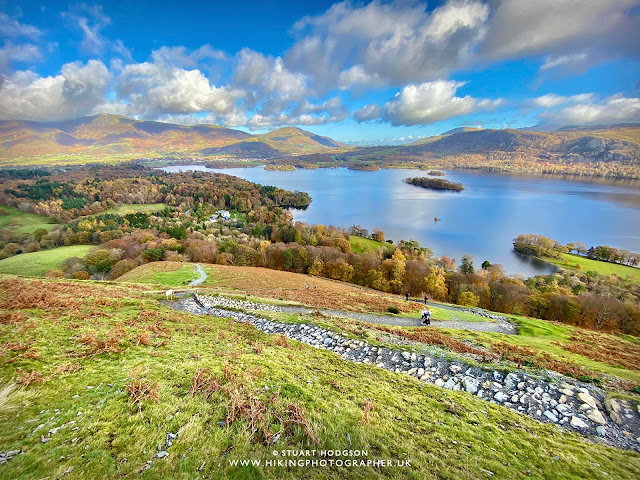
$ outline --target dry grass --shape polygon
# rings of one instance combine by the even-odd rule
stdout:
[[[12,401],[12,395],[16,387],[14,383],[10,383],[3,385],[0,389],[0,415],[8,412],[16,408]]]
[[[129,371],[131,381],[127,384],[126,389],[127,393],[131,396],[130,402],[132,406],[137,405],[139,406],[144,399],[152,402],[157,402],[159,394],[158,389],[159,387],[157,383],[146,380],[139,371]]]
[[[519,366],[525,365],[538,367],[564,374],[569,374],[576,378],[583,376],[598,377],[596,373],[587,370],[574,363],[554,359],[549,353],[543,352],[539,352],[533,349],[502,342],[497,342],[492,344],[492,350],[500,355],[502,359],[511,361],[515,363]]]
[[[16,371],[18,378],[18,382],[23,386],[28,386],[32,384],[39,383],[43,382],[43,378],[41,373],[37,371],[26,372],[21,369],[17,369]]]
[[[88,347],[87,349],[77,354],[83,357],[93,356],[105,353],[122,353],[124,344],[126,343],[126,333],[122,327],[115,327],[106,332],[106,338],[100,338],[96,332],[92,331],[83,333],[77,338],[78,342]]]
[[[576,329],[570,338],[571,343],[567,344],[553,343],[568,351],[581,355],[596,361],[606,363],[613,366],[620,366],[632,370],[640,370],[640,346],[611,335],[581,331]]]
[[[193,378],[190,393],[192,395],[202,395],[204,399],[209,399],[213,393],[217,392],[220,389],[220,385],[210,369],[206,368],[199,368],[196,372]]]
[[[196,371],[192,379],[190,393],[194,396],[199,395],[205,400],[209,400],[218,392],[222,392],[228,403],[225,419],[226,426],[230,426],[238,422],[244,423],[248,429],[251,441],[271,445],[283,432],[291,436],[297,427],[307,439],[314,444],[318,444],[318,438],[312,425],[305,413],[298,405],[289,402],[285,405],[281,402],[279,389],[274,392],[266,399],[260,398],[264,393],[252,386],[252,381],[263,376],[262,368],[256,366],[246,372],[238,372],[229,364],[225,364],[221,378],[216,377],[209,368],[201,368]]]
[[[373,401],[369,399],[366,399],[364,404],[362,408],[363,414],[361,419],[358,425],[363,425],[367,424],[371,421],[373,413],[375,409],[375,405]]]
[[[416,309],[414,302],[406,302],[399,296],[332,280],[295,273],[256,267],[242,267],[207,264],[204,266],[210,274],[210,279],[204,286],[213,285],[220,288],[244,291],[255,296],[293,301],[321,308],[331,308],[350,311],[363,311],[386,312],[389,306],[395,306],[402,312],[409,312]],[[175,262],[154,262],[153,264],[143,265],[120,277],[117,281],[138,282],[151,277],[154,271],[162,271],[166,268],[176,268]],[[304,289],[306,284],[310,286],[309,290]]]
[[[413,341],[425,344],[443,346],[448,348],[452,351],[460,353],[467,353],[481,356],[486,360],[497,357],[491,353],[480,349],[461,341],[432,329],[426,328],[418,328],[414,330],[408,330],[397,327],[375,324],[365,323],[364,325],[371,329],[388,333]]]

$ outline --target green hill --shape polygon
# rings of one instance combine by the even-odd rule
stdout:
[[[0,331],[6,344],[0,369],[4,388],[11,379],[22,383],[0,403],[0,443],[5,451],[18,451],[0,469],[0,478],[62,478],[66,479],[134,477],[146,478],[313,479],[338,478],[387,479],[488,478],[636,479],[640,471],[640,455],[600,445],[467,394],[427,385],[412,377],[342,360],[333,353],[259,331],[251,326],[224,319],[175,312],[132,286],[0,278],[0,306],[3,316]],[[318,460],[322,451],[336,452],[324,466],[305,464],[305,460]],[[309,457],[288,457],[287,451],[315,450]],[[297,460],[288,466],[273,460]],[[47,309],[33,309],[33,305],[47,303]]]

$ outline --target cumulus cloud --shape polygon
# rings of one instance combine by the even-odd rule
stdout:
[[[256,89],[265,94],[273,94],[281,99],[292,100],[298,100],[304,97],[308,92],[307,84],[309,79],[301,73],[293,72],[285,67],[282,58],[267,56],[244,47],[238,54],[237,63],[233,79],[238,86]]]
[[[355,120],[359,123],[378,119],[382,113],[382,109],[379,105],[375,104],[368,104],[354,112],[354,116]]]
[[[557,123],[571,125],[607,124],[633,122],[640,122],[640,98],[626,97],[621,94],[617,94],[604,99],[600,102],[584,102],[572,104],[557,110],[545,112],[541,118],[550,123]]]
[[[497,60],[538,55],[549,55],[542,69],[548,69],[560,66],[566,67],[569,61],[579,64],[585,61],[587,56],[603,59],[617,57],[624,53],[636,56],[640,53],[640,43],[636,34],[640,28],[640,16],[629,13],[631,9],[639,7],[639,0],[495,0],[492,4],[492,14],[488,23],[487,34],[480,48],[480,53],[490,60]]]
[[[117,86],[116,91],[118,100],[111,104],[107,103],[102,106],[106,109],[115,109],[123,113],[133,115],[144,115],[153,117],[165,114],[183,114],[205,112],[210,112],[216,114],[225,114],[231,112],[234,108],[236,100],[242,93],[223,86],[212,85],[203,72],[197,69],[188,70],[161,63],[145,62],[126,65],[116,79]]]
[[[90,60],[86,64],[76,63],[65,64],[58,76],[41,77],[30,71],[21,71],[6,77],[0,88],[0,119],[52,120],[81,116],[90,113],[96,105],[100,103],[109,86],[111,79],[111,75],[104,64],[97,60]]]
[[[395,126],[402,125],[425,125],[456,116],[468,114],[481,109],[492,109],[502,104],[502,100],[477,99],[470,96],[458,97],[455,92],[465,83],[450,81],[443,81],[438,81],[407,85],[391,100],[385,104],[383,112],[383,119]]]
[[[489,14],[489,7],[481,2],[472,0],[452,0],[428,13],[424,4],[408,2],[383,3],[376,0],[364,6],[355,6],[348,2],[337,3],[321,15],[314,17],[305,17],[294,25],[294,31],[301,37],[285,56],[288,66],[312,76],[320,87],[332,88],[336,85],[346,88],[359,83],[377,85],[383,82],[392,85],[401,85],[406,83],[433,79],[467,62],[471,52],[484,35],[484,26]]]

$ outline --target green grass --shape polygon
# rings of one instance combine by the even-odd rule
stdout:
[[[380,242],[370,239],[353,235],[349,235],[349,242],[351,246],[353,252],[359,254],[363,252],[368,246],[375,251],[382,247],[388,250],[393,249],[392,245],[382,242]]]
[[[612,263],[589,259],[584,257],[572,254],[561,254],[561,258],[557,259],[545,257],[544,260],[555,265],[572,270],[578,270],[576,265],[581,265],[583,272],[593,271],[601,275],[615,275],[622,279],[626,279],[636,284],[640,285],[640,269],[634,267]],[[565,260],[569,262],[566,265]]]
[[[570,338],[574,327],[553,322],[525,317],[510,315],[506,315],[518,325],[518,335],[506,335],[490,332],[475,332],[460,330],[448,331],[453,337],[470,339],[480,344],[487,345],[497,341],[524,347],[532,348],[540,352],[547,353],[558,360],[565,360],[579,365],[594,372],[608,375],[640,384],[640,371],[628,369],[593,360],[587,357],[563,349],[560,345],[570,343]],[[624,338],[620,338],[621,343]]]
[[[105,213],[112,213],[122,215],[129,213],[136,212],[155,212],[163,210],[167,206],[161,203],[147,204],[134,204],[126,203],[124,204],[120,204],[106,211]]]
[[[22,254],[0,260],[0,273],[3,273],[26,276],[42,276],[49,270],[55,270],[59,269],[63,260],[72,257],[77,257],[84,258],[89,251],[93,247],[89,245],[79,245],[77,246],[60,247],[55,249]]]
[[[49,221],[47,217],[28,213],[21,212],[20,210],[4,206],[0,208],[0,229],[9,229],[11,232],[16,234],[31,233],[38,229],[42,228],[48,231],[54,226]]]
[[[589,442],[578,435],[536,421],[463,392],[448,391],[368,365],[350,363],[331,353],[289,340],[287,345],[275,344],[271,335],[263,334],[251,326],[224,319],[178,314],[150,299],[135,298],[136,292],[125,286],[27,281],[14,287],[27,295],[52,295],[78,302],[75,309],[26,310],[33,328],[18,324],[0,324],[0,334],[4,341],[25,343],[38,358],[27,358],[18,351],[7,350],[0,366],[0,379],[16,380],[18,370],[41,373],[46,380],[23,388],[8,399],[15,409],[1,411],[0,445],[6,450],[24,450],[0,468],[0,479],[18,480],[56,478],[73,467],[64,480],[130,477],[145,479],[271,479],[472,479],[485,478],[493,471],[493,478],[576,479],[636,479],[640,474],[640,455]],[[271,415],[271,431],[283,432],[275,446],[250,439],[250,422],[242,419],[227,425],[223,422],[232,405],[223,387],[208,398],[190,394],[192,379],[198,368],[210,368],[223,386],[244,385],[237,395],[246,399],[250,395],[266,402],[266,412]],[[411,460],[411,467],[327,467],[232,466],[230,460],[274,460],[273,451],[302,449],[328,450],[345,449],[368,451],[367,459]],[[103,339],[118,325],[119,353],[83,355],[88,347],[78,342],[81,334],[94,333]],[[319,441],[312,444],[297,426],[284,431],[277,418],[289,405],[297,405],[304,413]],[[126,387],[135,368],[147,384],[157,383],[158,401],[143,400],[140,406],[132,406]],[[153,459],[168,432],[180,432],[165,459]],[[369,422],[362,422],[365,401],[375,405]],[[135,340],[146,331],[151,333],[150,347]],[[239,380],[235,382],[223,379],[224,368]],[[63,364],[73,367],[70,372],[53,374]],[[275,390],[280,392],[279,400],[268,400]],[[60,427],[56,433],[48,435],[49,430]],[[158,337],[158,326],[166,330]],[[141,470],[152,459],[150,469]]]
[[[119,280],[134,283],[144,283],[168,286],[183,286],[200,277],[194,270],[194,264],[184,264],[175,262],[166,262],[161,264],[149,263],[142,268],[140,267],[126,274]]]
[[[431,312],[431,319],[437,321],[452,321],[475,322],[494,322],[493,320],[466,312],[462,311],[456,311],[440,307],[429,305],[428,307]],[[416,315],[419,315],[424,306],[420,306],[419,309],[411,313],[403,313],[398,316],[416,318]]]

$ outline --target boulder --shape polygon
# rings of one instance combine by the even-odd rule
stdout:
[[[570,421],[570,425],[575,428],[584,429],[588,428],[588,425],[582,420],[578,417],[574,416],[572,416]]]
[[[592,421],[601,425],[603,425],[607,423],[607,421],[602,414],[596,407],[587,414],[587,418],[588,418]]]

